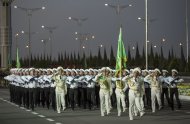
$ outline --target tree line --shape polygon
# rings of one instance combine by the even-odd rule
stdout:
[[[67,53],[66,51],[62,53],[58,53],[58,59],[56,60],[52,60],[50,56],[41,54],[42,55],[32,55],[31,58],[31,63],[32,67],[41,68],[51,68],[59,66],[61,66],[65,68],[100,68],[104,66],[108,66],[114,69],[115,67],[116,61],[116,57],[114,54],[113,48],[111,45],[110,54],[108,57],[107,53],[106,48],[104,48],[103,56],[101,53],[100,47],[97,55],[92,55],[91,51],[89,55],[90,56],[86,56],[84,52],[83,55],[79,55],[79,53]],[[173,51],[173,47],[172,49],[168,51],[168,57],[164,57],[162,46],[159,53],[154,51],[153,50],[152,44],[149,52],[148,55],[148,68],[151,69],[157,68],[170,70],[174,68],[180,71],[181,72],[190,72],[190,63],[187,63],[186,59],[184,55],[183,46],[181,46],[181,50],[180,57],[176,57],[176,56]],[[135,56],[132,56],[131,53],[130,47],[126,50],[127,56],[127,67],[128,69],[133,68],[138,66],[139,67],[143,69],[145,68],[145,51],[144,47],[141,53],[139,50],[138,44],[137,43],[136,49]],[[27,58],[20,58],[21,67],[26,68],[24,67],[28,67],[28,63],[29,59]],[[15,59],[14,61],[13,59],[11,66],[15,67],[16,63]],[[188,58],[189,60],[190,62],[190,58]]]

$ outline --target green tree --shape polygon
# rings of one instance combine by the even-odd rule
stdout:
[[[111,46],[110,59],[109,63],[111,64],[109,64],[112,68],[115,67],[115,63],[116,61],[113,50],[113,47]]]

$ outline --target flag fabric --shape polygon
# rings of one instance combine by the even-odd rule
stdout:
[[[116,56],[116,75],[120,72],[121,72],[122,69],[126,68],[127,57],[126,54],[124,45],[122,37],[122,27],[120,27],[120,31],[118,41],[117,58]]]
[[[19,68],[21,67],[19,56],[19,51],[17,47],[16,60],[16,67]]]

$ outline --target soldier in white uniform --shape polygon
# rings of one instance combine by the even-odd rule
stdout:
[[[122,82],[122,77],[120,77],[120,73],[122,72],[118,72],[116,76],[116,78],[112,78],[113,81],[115,81],[116,87],[115,93],[116,95],[117,104],[118,116],[121,116],[121,106],[122,104],[123,112],[125,112],[127,108],[126,107],[125,96],[125,92],[127,88],[127,86],[123,80]]]
[[[153,73],[145,77],[144,80],[145,81],[150,83],[151,91],[152,108],[152,112],[155,113],[156,107],[156,99],[157,99],[159,107],[159,110],[162,108],[161,101],[162,84],[162,81],[160,77],[159,77],[161,73],[159,69],[155,69]]]
[[[133,68],[133,73],[131,75],[127,76],[122,79],[123,81],[127,81],[127,84],[129,88],[129,116],[130,120],[131,120],[135,119],[133,118],[134,112],[133,114],[134,107],[135,105],[137,109],[140,113],[140,116],[143,116],[145,113],[142,108],[140,104],[141,88],[142,84],[144,83],[143,79],[140,75],[141,73],[141,69],[139,68],[135,68],[134,70]]]
[[[66,76],[62,76],[63,68],[61,67],[59,67],[57,68],[58,72],[59,73],[55,74],[56,75],[52,78],[55,80],[55,88],[56,86],[55,90],[56,92],[56,96],[57,112],[60,113],[61,113],[61,104],[64,112],[65,108],[66,110],[65,101],[65,96],[67,93],[66,78]]]
[[[106,67],[104,67],[101,69],[101,73],[100,73],[95,77],[95,81],[97,81],[99,83],[100,87],[99,95],[100,97],[101,116],[105,116],[105,112],[106,112],[108,116],[110,113],[110,106],[109,102],[111,93],[112,95],[111,79],[108,75],[107,76],[108,71]]]

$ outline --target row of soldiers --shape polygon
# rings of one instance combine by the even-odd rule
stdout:
[[[145,113],[144,111],[145,106],[151,106],[152,112],[156,112],[156,98],[160,110],[164,107],[164,95],[166,98],[169,106],[174,110],[174,105],[173,98],[175,94],[177,103],[179,110],[181,107],[177,86],[178,82],[184,81],[177,76],[178,72],[174,68],[172,71],[172,76],[168,76],[168,70],[162,70],[162,77],[160,69],[148,70],[141,70],[140,68],[136,68],[129,70],[116,71],[111,69],[108,67],[104,67],[100,69],[64,69],[60,67],[52,69],[37,69],[33,68],[25,69],[11,69],[10,72],[12,73],[4,78],[10,82],[10,101],[15,103],[20,106],[22,105],[27,108],[31,108],[33,111],[35,106],[47,106],[48,110],[50,106],[59,113],[61,113],[61,107],[63,111],[67,108],[71,107],[73,111],[75,107],[80,107],[84,108],[88,107],[90,110],[100,106],[101,116],[109,115],[112,108],[113,107],[117,106],[118,116],[121,116],[121,106],[124,113],[128,107],[130,120],[133,120],[134,115],[138,115],[138,112],[142,117]]]

